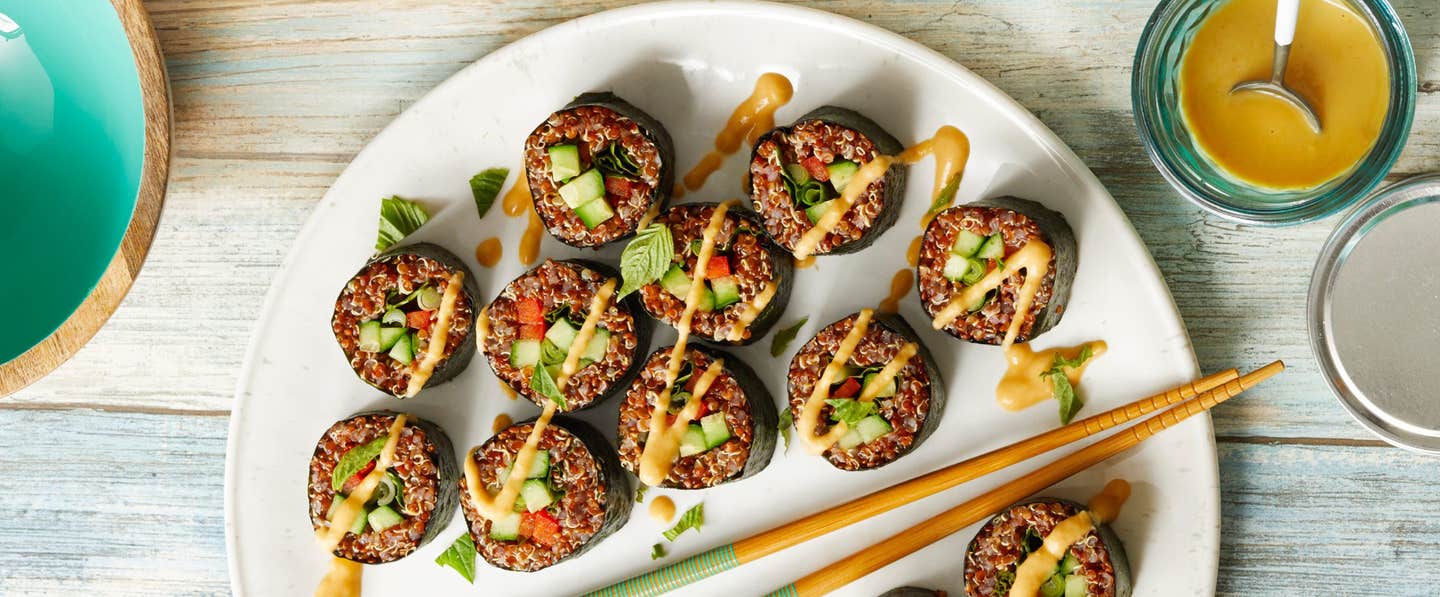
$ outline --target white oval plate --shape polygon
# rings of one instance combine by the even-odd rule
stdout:
[[[581,91],[610,88],[662,121],[676,140],[680,172],[696,162],[760,73],[778,71],[794,81],[795,97],[776,117],[782,124],[821,104],[834,103],[864,112],[908,144],[926,138],[940,125],[953,124],[969,134],[973,148],[957,201],[1007,194],[1031,198],[1065,214],[1080,240],[1079,268],[1065,320],[1036,343],[1043,347],[1105,338],[1111,351],[1097,359],[1081,386],[1088,415],[1197,377],[1197,366],[1185,331],[1156,267],[1115,202],[1075,155],[1026,110],[982,79],[925,47],[865,23],[813,10],[767,4],[686,2],[632,7],[569,21],[500,49],[451,77],[395,120],[358,155],[321,201],[272,286],[239,382],[227,454],[226,531],[233,591],[240,595],[309,595],[329,563],[314,541],[305,506],[306,466],[316,440],[332,422],[366,408],[405,409],[444,426],[460,452],[490,437],[492,420],[502,411],[521,421],[539,412],[531,403],[505,399],[481,354],[459,378],[400,404],[356,380],[328,329],[335,293],[372,252],[380,197],[397,194],[431,205],[434,218],[410,239],[438,242],[469,261],[487,301],[524,268],[514,254],[525,219],[506,217],[498,207],[479,222],[466,181],[479,169],[502,165],[518,171],[522,141],[535,124]],[[479,561],[474,587],[432,562],[463,529],[459,514],[440,538],[398,563],[365,567],[365,591],[370,595],[449,594],[561,595],[596,588],[1056,426],[1053,401],[1020,413],[1003,412],[992,398],[1003,360],[995,347],[969,345],[929,331],[913,292],[901,305],[945,371],[950,397],[939,431],[917,450],[877,472],[843,473],[798,448],[777,455],[767,469],[751,479],[700,492],[651,490],[648,497],[670,495],[681,510],[704,500],[706,526],[667,545],[669,558],[653,563],[648,555],[665,527],[638,505],[627,526],[584,556],[531,575],[501,571]],[[1048,494],[1084,500],[1112,476],[1131,480],[1135,492],[1116,526],[1135,568],[1136,596],[1211,595],[1214,587],[1219,525],[1217,470],[1210,421],[1202,415],[1051,490]],[[876,245],[856,255],[825,258],[800,274],[782,326],[808,314],[810,320],[782,359],[768,356],[769,338],[737,353],[755,367],[780,402],[789,356],[824,324],[883,299],[928,202],[934,167],[928,161],[913,168],[901,219]],[[686,588],[686,596],[764,593],[1037,466],[1032,463],[952,490]],[[871,596],[904,583],[963,593],[959,566],[973,527],[847,586],[840,594]],[[686,201],[738,198],[747,152],[743,150]],[[499,234],[507,253],[495,269],[480,268],[471,255],[478,241]],[[618,399],[579,415],[613,438]],[[586,254],[545,238],[542,256],[563,257]],[[654,346],[673,341],[674,331],[660,325]],[[619,249],[611,246],[599,256],[612,261]]]

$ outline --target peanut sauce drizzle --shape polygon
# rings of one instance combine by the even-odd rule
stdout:
[[[804,404],[796,421],[797,432],[807,451],[812,454],[820,454],[840,440],[849,429],[845,422],[835,422],[825,435],[816,435],[820,412],[829,396],[830,386],[864,337],[874,312],[867,308],[859,312],[850,331],[842,341],[827,364],[810,395]],[[918,352],[919,346],[913,342],[907,342],[896,355],[863,388],[858,400],[864,402],[872,401],[894,378],[898,373]]]
[[[894,274],[891,281],[889,295],[879,303],[878,310],[883,313],[897,313],[899,308],[899,301],[908,294],[913,285],[914,273],[908,269],[901,269]]]
[[[1053,573],[1072,545],[1083,539],[1091,530],[1115,519],[1131,492],[1130,484],[1122,479],[1114,479],[1108,483],[1100,493],[1091,498],[1088,509],[1059,522],[1044,539],[1041,548],[1029,554],[1015,571],[1015,579],[1008,593],[1008,597],[1033,597],[1038,595],[1041,586]]]
[[[345,499],[329,518],[327,527],[316,531],[316,537],[321,547],[328,553],[333,552],[363,510],[364,504],[370,499],[389,469],[394,463],[395,454],[408,414],[397,414],[388,431],[388,438],[377,458],[376,465]],[[363,570],[360,563],[336,556],[331,559],[331,567],[313,594],[317,597],[338,597],[359,596]]]
[[[746,140],[753,145],[760,135],[774,128],[774,112],[789,102],[793,95],[793,87],[790,81],[782,75],[773,72],[762,74],[757,80],[752,94],[735,108],[725,125],[716,136],[713,150],[707,153],[683,178],[685,188],[691,191],[700,189],[705,182],[724,162],[727,157],[738,151],[742,140]],[[678,184],[673,196],[677,198],[684,195]]]
[[[412,397],[418,394],[433,374],[435,368],[444,357],[455,309],[463,286],[464,271],[456,271],[450,277],[439,307],[435,324],[431,327],[433,331],[424,358],[414,366],[406,391],[402,397]]]
[[[534,263],[538,257],[540,243],[544,229],[543,223],[533,208],[533,198],[528,186],[527,178],[522,175],[519,179],[504,196],[502,203],[502,209],[507,216],[516,217],[528,212],[528,223],[522,235],[517,254],[520,263],[527,266]]]

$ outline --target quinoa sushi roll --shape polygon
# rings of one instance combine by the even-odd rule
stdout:
[[[712,253],[706,264],[705,289],[691,321],[691,333],[699,338],[719,344],[740,345],[750,344],[765,336],[785,309],[793,283],[793,260],[765,238],[758,220],[752,212],[731,206],[726,211],[716,234]],[[705,203],[674,206],[659,216],[655,221],[669,228],[675,246],[671,268],[658,281],[640,288],[640,301],[648,314],[673,327],[679,322],[695,272],[704,234],[718,205]]]
[[[1000,345],[1017,316],[1022,317],[1014,342],[1030,341],[1060,322],[1078,262],[1075,236],[1061,215],[1031,201],[1006,196],[950,208],[937,214],[925,230],[917,266],[918,294],[923,307],[935,326],[953,336],[970,342]],[[1033,270],[1026,263],[1045,259],[1030,259],[1030,253],[1042,247],[1049,253],[1048,264],[1027,310],[1017,315],[1019,296]]]
[[[455,488],[460,475],[450,440],[438,426],[414,417],[386,411],[359,414],[334,423],[319,439],[310,462],[308,488],[309,514],[314,530],[325,534],[333,523],[348,525],[333,550],[335,556],[366,564],[377,564],[400,560],[431,540],[450,523],[459,495]],[[342,506],[350,496],[356,496],[356,505],[363,498],[363,507],[349,512]],[[388,461],[384,449],[393,432],[398,438]],[[405,416],[404,423],[396,427],[398,417]],[[366,479],[378,476],[378,484]]]
[[[476,349],[470,340],[475,302],[480,290],[472,274],[458,257],[437,245],[422,243],[391,249],[371,259],[341,290],[332,313],[332,330],[343,353],[356,375],[368,384],[397,398],[413,397],[423,389],[448,381],[467,367]],[[443,345],[432,347],[436,338],[443,338]]]
[[[482,516],[473,499],[463,499],[462,511],[478,553],[494,567],[532,573],[583,553],[625,524],[633,507],[633,493],[628,479],[610,443],[595,429],[580,421],[557,416],[544,427],[513,507],[496,521]],[[507,427],[466,456],[478,486],[469,487],[465,478],[459,483],[464,496],[475,490],[486,492],[491,499],[500,494],[518,456],[538,421],[532,420]]]
[[[695,392],[700,375],[718,359],[724,367],[700,398],[700,407],[688,426],[679,447],[678,456],[661,486],[680,489],[702,489],[753,475],[769,464],[775,446],[778,417],[771,394],[749,366],[733,356],[720,351],[686,346],[685,357],[666,416],[667,424],[673,424]],[[641,458],[659,396],[666,388],[665,377],[673,347],[664,347],[651,354],[620,407],[618,437],[620,459],[626,469],[639,476]]]
[[[851,471],[871,469],[891,463],[919,445],[938,427],[945,401],[944,384],[933,358],[910,326],[897,315],[877,314],[868,309],[831,323],[799,349],[790,364],[788,376],[789,407],[801,441],[812,454],[820,450],[834,467]]]
[[[892,589],[880,595],[879,597],[946,597],[946,593],[942,591],[907,586]],[[1005,597],[1002,595],[998,595],[994,597]]]
[[[674,148],[670,137],[661,124],[646,113],[613,94],[592,92],[580,95],[534,129],[525,142],[524,155],[525,172],[536,212],[549,232],[559,241],[574,247],[595,247],[632,235],[648,210],[658,209],[668,200],[674,181]]]
[[[531,386],[536,367],[545,367],[551,379],[560,380],[568,360],[575,366],[561,392],[565,401],[560,411],[570,412],[591,406],[624,389],[639,367],[644,348],[648,347],[650,322],[637,316],[632,298],[614,300],[619,277],[604,265],[580,260],[549,260],[516,278],[483,310],[476,327],[481,348],[497,378],[542,408],[550,400]],[[594,315],[593,327],[586,333],[586,324],[598,300],[606,307]]]
[[[880,156],[895,156],[904,150],[903,145],[876,123],[852,110],[826,105],[803,116],[790,126],[777,128],[762,136],[753,147],[747,182],[747,192],[772,241],[799,257],[856,252],[870,245],[895,222],[902,207],[906,167],[896,162],[857,196],[830,230],[811,233],[812,239],[803,240],[829,210],[844,206],[841,196],[860,168]]]
[[[1014,505],[990,519],[977,533],[970,543],[965,555],[964,570],[964,586],[967,597],[985,597],[1008,594],[1017,577],[1017,571],[1027,558],[1034,557],[1054,531],[1064,521],[1087,510],[1085,506],[1075,502],[1052,498],[1038,498]],[[1108,525],[1099,523],[1070,545],[1056,566],[1047,566],[1038,594],[1048,597],[1129,597],[1131,593],[1131,574],[1123,546]]]

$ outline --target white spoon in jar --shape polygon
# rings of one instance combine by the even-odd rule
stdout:
[[[1301,112],[1310,128],[1318,134],[1321,130],[1321,126],[1314,110],[1304,98],[1285,86],[1284,78],[1295,31],[1299,8],[1299,0],[1278,0],[1276,11],[1272,73],[1269,80],[1251,80],[1238,83],[1231,89],[1230,93],[1249,91],[1268,95],[1288,103]]]

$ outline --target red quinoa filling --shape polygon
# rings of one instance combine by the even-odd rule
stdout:
[[[918,261],[919,295],[927,315],[933,317],[967,286],[989,271],[1003,266],[1005,260],[1033,239],[1049,243],[1033,220],[1013,210],[989,207],[957,206],[946,210],[937,215],[927,228]],[[1000,344],[1015,316],[1016,298],[1028,274],[1022,271],[1005,279],[980,307],[964,314],[944,328],[948,333],[972,342]],[[1021,326],[1017,342],[1030,340],[1036,317],[1046,309],[1054,290],[1055,260],[1052,256],[1047,273]],[[968,243],[960,239],[963,235],[969,238],[998,239],[1003,249],[997,248],[998,258],[982,258],[988,249],[982,248],[967,257]],[[969,258],[972,267],[978,265],[980,269],[963,272],[954,264]]]
[[[636,122],[609,108],[598,106],[581,106],[552,113],[526,140],[524,154],[526,171],[536,210],[550,232],[565,243],[580,246],[595,246],[618,239],[632,232],[657,196],[662,163],[660,151]],[[561,188],[572,182],[576,185],[562,194]]]
[[[367,383],[396,396],[404,395],[414,370],[428,349],[438,318],[438,302],[450,284],[449,278],[454,272],[438,261],[414,254],[402,253],[369,264],[348,282],[337,300],[332,319],[332,330],[352,368]],[[443,356],[435,370],[441,369],[461,345],[468,341],[473,322],[471,298],[461,289],[451,321]]]
[[[880,154],[871,139],[857,131],[837,124],[816,120],[809,120],[768,133],[756,147],[749,171],[752,187],[751,199],[767,231],[776,242],[793,252],[797,243],[827,209],[854,171]],[[859,240],[875,223],[884,208],[885,179],[873,181],[844,215],[838,224],[818,245],[813,254],[826,254],[841,246]]]
[[[753,421],[746,395],[737,380],[726,371],[718,376],[702,398],[702,406],[681,447],[681,454],[661,486],[691,489],[711,487],[741,474],[746,465],[753,438]],[[651,417],[663,389],[672,347],[664,347],[651,354],[620,408],[618,441],[621,461],[627,470],[638,474],[640,460],[649,431]],[[714,361],[710,356],[698,350],[687,349],[685,361],[672,394],[667,416],[668,423],[685,407],[693,392],[695,382]]]
[[[436,507],[439,476],[436,463],[436,447],[422,428],[408,424],[403,428],[395,453],[394,464],[387,473],[387,479],[377,491],[377,496],[387,491],[383,485],[398,484],[398,492],[389,501],[373,496],[356,524],[367,521],[359,533],[347,532],[334,551],[334,555],[358,562],[373,564],[393,561],[405,557],[418,547]],[[333,473],[345,454],[368,443],[386,440],[395,417],[387,415],[363,415],[335,423],[323,435],[316,447],[309,466],[308,498],[310,519],[315,530],[328,528],[331,510],[350,493],[374,466],[363,468],[348,476],[339,492],[333,489]],[[384,507],[399,517],[398,523],[387,515],[370,518],[365,514]],[[368,520],[391,525],[379,531]]]

